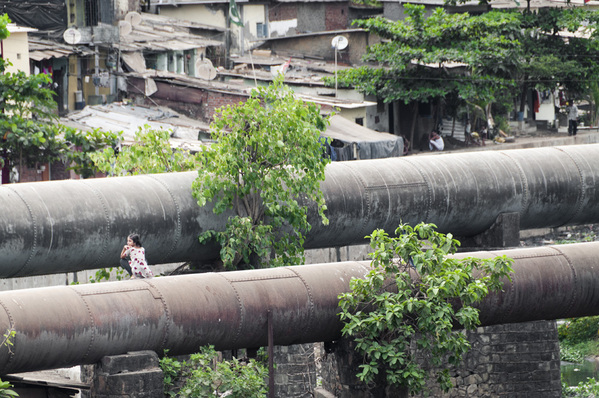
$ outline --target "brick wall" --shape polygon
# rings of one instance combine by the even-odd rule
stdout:
[[[215,110],[223,106],[237,104],[244,101],[248,98],[247,96],[230,94],[222,93],[210,93],[207,99],[206,107],[205,111],[206,117],[209,117],[209,122],[213,121],[214,115]]]
[[[245,100],[249,97],[243,94],[227,93],[206,90],[200,87],[186,87],[174,85],[163,82],[157,82],[158,91],[149,98],[142,94],[144,85],[144,80],[132,78],[129,83],[139,88],[130,90],[128,94],[135,104],[150,106],[166,106],[184,115],[206,123],[212,122],[214,118],[214,111],[223,105],[236,104]]]
[[[327,31],[332,30],[338,30],[345,29],[349,28],[348,16],[349,10],[348,3],[326,3],[325,10],[325,26]]]
[[[281,3],[277,3],[277,5],[269,8],[269,21],[283,21],[295,19],[297,18],[297,4]]]

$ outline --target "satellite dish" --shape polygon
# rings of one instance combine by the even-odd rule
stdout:
[[[132,31],[132,27],[131,23],[125,20],[121,20],[120,22],[119,20],[119,31],[121,36],[125,36],[129,35]]]
[[[74,45],[74,44],[78,44],[81,40],[81,32],[74,28],[69,28],[63,32],[63,38],[66,43]]]
[[[216,78],[217,74],[216,70],[212,63],[209,59],[203,58],[205,59],[198,59],[195,63],[195,67],[196,77],[206,80],[212,80]]]
[[[343,36],[335,36],[332,40],[331,45],[332,43],[332,47],[338,50],[341,50],[346,49],[349,43],[347,38]]]
[[[136,26],[140,24],[142,20],[142,15],[136,12],[128,12],[125,17],[125,21],[129,22],[132,26]]]

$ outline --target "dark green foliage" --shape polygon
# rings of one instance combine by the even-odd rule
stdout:
[[[513,87],[513,79],[510,72],[514,70],[519,56],[519,23],[517,15],[509,13],[492,12],[477,16],[466,14],[449,14],[438,7],[429,18],[425,17],[425,7],[405,4],[406,20],[394,22],[379,18],[355,22],[358,26],[366,29],[384,39],[382,43],[370,46],[364,60],[370,62],[369,66],[339,72],[339,83],[351,85],[368,94],[376,95],[388,102],[398,100],[407,103],[414,101],[427,102],[432,99],[444,97],[453,93],[466,100],[476,98],[493,99],[495,91]],[[445,62],[462,64],[461,68],[454,69],[455,74],[445,67],[433,68]],[[469,73],[459,72],[465,68]]]
[[[483,299],[491,290],[501,290],[503,279],[509,277],[512,260],[502,257],[487,259],[457,259],[447,255],[454,254],[459,243],[449,235],[437,233],[433,224],[420,224],[413,228],[408,225],[401,225],[395,232],[395,237],[391,237],[381,230],[375,230],[370,237],[372,249],[372,271],[363,279],[355,279],[350,282],[351,291],[340,296],[340,318],[344,322],[343,335],[354,340],[355,349],[362,361],[357,377],[370,387],[380,384],[406,388],[414,394],[423,390],[428,379],[434,377],[446,392],[451,386],[447,365],[457,365],[470,347],[465,335],[455,328],[473,329],[479,324],[478,311],[473,304]]]
[[[567,320],[558,326],[558,333],[560,341],[567,340],[570,344],[574,344],[593,339],[597,339],[599,331],[599,316],[590,316],[592,317],[575,318]]]
[[[365,56],[366,66],[338,72],[338,85],[352,86],[367,94],[374,95],[386,101],[419,102],[427,103],[444,99],[447,104],[457,105],[476,104],[484,109],[491,103],[513,104],[513,98],[519,98],[518,110],[522,112],[529,89],[550,90],[562,87],[572,99],[589,98],[594,114],[592,120],[597,120],[597,105],[599,101],[598,32],[596,28],[599,18],[596,12],[578,8],[543,8],[534,13],[511,10],[486,12],[480,15],[461,13],[450,14],[439,7],[427,18],[424,6],[403,3],[406,19],[394,22],[381,18],[356,21],[357,25],[379,36],[384,41],[369,47]],[[448,110],[455,117],[455,110]],[[326,81],[332,85],[332,78]]]
[[[267,375],[267,371],[264,365],[252,359],[244,363],[235,358],[229,361],[221,360],[212,346],[201,347],[199,354],[191,354],[189,361],[182,361],[166,356],[160,360],[160,365],[164,374],[165,395],[170,397],[189,398],[219,397],[225,393],[232,398],[264,398],[267,392],[265,379]]]

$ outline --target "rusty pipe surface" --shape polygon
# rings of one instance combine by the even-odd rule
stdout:
[[[349,280],[364,276],[369,270],[369,262],[344,262],[258,270],[162,277],[146,280],[134,280],[0,292],[0,331],[13,328],[16,332],[11,350],[0,346],[0,374],[12,373],[95,363],[105,356],[141,350],[152,350],[161,354],[167,348],[170,355],[195,353],[201,345],[212,344],[218,349],[253,348],[266,345],[268,337],[268,312],[272,314],[274,344],[281,345],[335,340],[340,337],[341,324],[338,318],[338,295],[349,290]],[[492,294],[479,304],[481,323],[485,325],[599,315],[599,242],[502,251],[463,253],[458,257],[469,256],[483,258],[504,254],[515,260],[512,282],[505,285],[503,292]]]
[[[321,185],[327,204],[330,224],[323,227],[313,207],[308,211],[312,230],[307,234],[305,248],[316,248],[358,244],[377,227],[392,232],[401,221],[414,225],[422,221],[436,224],[440,232],[450,232],[457,236],[471,236],[484,232],[501,213],[519,213],[521,229],[593,223],[599,222],[599,144],[577,146],[443,154],[333,163],[327,168],[325,181]],[[134,232],[140,233],[150,264],[186,261],[204,261],[218,257],[218,247],[200,245],[197,236],[208,229],[222,230],[229,214],[216,216],[210,207],[199,208],[191,193],[191,185],[197,173],[189,172],[113,178],[26,183],[0,186],[0,277],[16,277],[77,271],[118,265],[118,256],[128,234]]]

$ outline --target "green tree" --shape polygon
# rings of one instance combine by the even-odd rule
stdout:
[[[455,253],[459,242],[448,235],[437,233],[435,225],[422,223],[413,228],[403,224],[395,231],[396,237],[391,237],[382,230],[376,230],[369,236],[372,248],[372,269],[364,279],[353,279],[350,283],[350,291],[340,295],[340,317],[344,324],[342,331],[344,336],[354,340],[356,353],[362,358],[358,378],[372,388],[379,388],[383,385],[402,387],[413,393],[422,391],[430,373],[434,374],[442,389],[446,391],[451,387],[448,365],[457,365],[470,346],[464,334],[455,328],[474,329],[479,323],[479,311],[473,305],[484,298],[490,291],[502,289],[502,278],[509,278],[512,261],[504,256],[491,259],[455,258],[447,255]]]
[[[85,132],[70,128],[65,128],[63,136],[67,146],[72,151],[65,151],[62,155],[72,165],[70,168],[83,178],[89,178],[95,176],[97,171],[101,171],[96,165],[92,159],[98,152],[103,151],[107,148],[116,148],[120,137],[115,133],[102,131],[99,129],[95,129],[89,132]]]
[[[521,34],[519,38],[521,45],[521,53],[518,67],[514,72],[514,79],[518,82],[519,92],[519,112],[524,110],[529,89],[546,90],[555,90],[558,86],[564,88],[570,98],[576,98],[589,97],[593,100],[593,89],[599,79],[599,74],[596,54],[598,49],[596,27],[599,20],[597,13],[578,8],[545,8],[533,13],[527,12],[520,14],[521,24]]]
[[[515,86],[510,72],[517,67],[519,56],[519,16],[515,13],[491,12],[474,17],[466,13],[450,14],[441,8],[436,8],[430,16],[426,18],[424,5],[403,4],[406,15],[404,20],[393,22],[379,17],[354,22],[359,26],[380,37],[382,42],[369,47],[363,59],[367,64],[358,68],[339,71],[339,84],[355,87],[366,94],[375,95],[386,102],[399,101],[416,106],[418,102],[428,103],[445,99],[452,104],[471,102],[491,103]],[[443,66],[452,63],[460,65],[463,70],[460,74]],[[414,142],[415,117],[410,134],[410,142]],[[415,106],[412,112],[418,112]]]
[[[93,152],[89,155],[94,167],[110,176],[117,176],[185,171],[196,170],[200,164],[197,155],[186,150],[174,150],[169,142],[170,130],[154,129],[147,125],[136,132],[134,142],[130,145],[124,146],[117,152],[115,144],[100,151]]]
[[[599,68],[596,55],[599,45],[597,23],[599,16],[596,12],[574,8],[550,8],[521,13],[514,10],[492,11],[479,15],[463,13],[450,14],[439,7],[427,18],[424,6],[404,4],[406,19],[394,22],[379,18],[357,21],[356,24],[383,39],[381,43],[369,47],[363,58],[367,65],[338,72],[339,84],[355,87],[366,94],[375,95],[387,102],[400,101],[414,104],[413,112],[416,116],[418,102],[444,101],[450,114],[455,117],[462,107],[483,111],[485,119],[492,118],[492,105],[497,103],[502,110],[508,104],[523,112],[531,89],[541,90],[555,90],[558,86],[567,90],[569,98],[586,98],[592,101],[593,109],[597,109],[596,103]],[[445,67],[451,63],[462,65],[462,71]],[[416,117],[414,117],[410,135],[413,143]]]
[[[6,71],[9,61],[0,59],[0,168],[6,164],[18,166],[20,173],[25,165],[30,167],[59,160],[76,163],[74,169],[85,177],[94,173],[89,168],[89,162],[86,156],[87,151],[98,149],[111,144],[114,138],[108,134],[97,133],[88,135],[62,125],[57,122],[55,94],[50,88],[51,78],[46,74],[28,75],[22,71],[11,73]],[[9,36],[6,26],[11,20],[3,14],[0,18],[0,40]],[[78,148],[79,152],[73,151],[74,147]]]
[[[320,187],[326,165],[331,161],[324,157],[320,136],[328,124],[328,118],[321,116],[319,108],[296,99],[291,91],[278,79],[270,87],[253,90],[250,97],[245,103],[219,109],[210,130],[216,142],[201,152],[202,165],[192,188],[199,205],[204,206],[210,202],[214,205],[213,211],[218,215],[233,208],[235,215],[229,218],[224,231],[209,230],[203,233],[199,240],[204,243],[213,240],[221,246],[220,257],[226,268],[234,268],[241,264],[255,266],[267,264],[273,266],[303,263],[304,233],[311,228],[307,220],[306,200],[315,202],[323,223],[329,223],[324,214],[326,208]]]
[[[42,74],[27,76],[24,72],[8,73],[1,70],[0,77],[0,154],[3,159],[2,163],[7,162],[11,164],[18,165],[21,170],[24,165],[33,166],[39,163],[45,163],[58,160],[60,153],[66,150],[66,146],[60,138],[60,134],[64,131],[64,127],[54,123],[56,118],[52,111],[55,104],[53,100],[53,91],[48,88],[51,79],[46,75]]]

